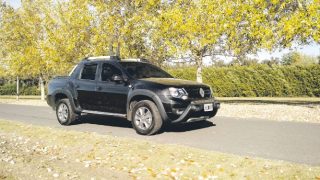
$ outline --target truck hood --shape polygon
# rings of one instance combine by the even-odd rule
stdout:
[[[142,78],[144,79],[139,79],[139,81],[143,81],[145,82],[157,84],[166,86],[175,87],[207,87],[205,84],[200,83],[193,81],[179,79],[173,78]]]

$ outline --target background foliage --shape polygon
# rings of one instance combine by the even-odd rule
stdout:
[[[20,90],[19,95],[40,95],[40,90],[38,86],[23,85]],[[0,86],[0,95],[17,95],[16,88],[16,84],[7,84]]]
[[[232,65],[250,65],[250,67],[229,67],[214,69],[205,68],[203,76],[204,81],[211,84],[221,96],[243,96],[314,95],[318,94],[311,90],[301,93],[301,87],[293,80],[286,79],[289,84],[269,92],[273,86],[267,83],[280,83],[285,76],[301,75],[295,77],[300,82],[312,84],[309,76],[310,72],[298,72],[299,67],[279,67],[275,70],[266,66],[259,66],[256,61],[246,59],[248,54],[252,55],[261,50],[271,51],[290,47],[294,44],[320,43],[320,0],[287,0],[283,1],[275,0],[270,1],[260,0],[227,1],[223,0],[123,0],[119,1],[95,0],[21,0],[21,7],[15,9],[5,1],[0,0],[0,77],[15,79],[39,78],[41,89],[41,97],[44,97],[44,81],[48,82],[53,76],[67,74],[70,69],[84,57],[106,55],[119,55],[123,58],[146,58],[158,65],[162,65],[166,62],[175,59],[182,60],[187,59],[195,65],[196,71],[189,72],[197,81],[202,82],[203,57],[212,56],[215,64],[224,65],[214,57],[218,55],[233,57]],[[264,63],[271,66],[275,64],[292,65],[307,65],[314,64],[316,60],[290,53],[283,61],[274,60]],[[220,82],[215,78],[218,74],[225,79]],[[178,69],[176,73],[186,73]]]
[[[256,64],[258,65],[244,66],[214,67],[208,67],[203,69],[203,81],[212,87],[215,96],[228,97],[238,97],[242,96],[249,97],[254,97],[277,96],[283,97],[290,96],[288,97],[301,96],[313,96],[320,97],[320,65],[298,66],[271,66],[260,64]],[[195,80],[196,68],[194,67],[184,67],[179,68],[166,68],[174,77],[190,80]]]

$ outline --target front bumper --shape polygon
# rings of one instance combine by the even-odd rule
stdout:
[[[187,122],[191,122],[209,119],[210,118],[216,115],[217,111],[220,107],[220,102],[212,98],[213,99],[209,99],[192,101],[180,116],[176,119],[170,122],[174,123]],[[212,104],[213,106],[213,110],[211,111],[205,111],[204,109],[204,105],[206,104]]]

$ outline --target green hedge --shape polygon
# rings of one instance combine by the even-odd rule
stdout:
[[[271,67],[267,65],[260,65],[246,66],[214,67],[203,68],[203,82],[211,86],[216,96],[227,97],[264,97],[268,96],[273,97],[283,97],[306,96],[313,96],[320,97],[320,65],[300,66],[275,66]],[[191,80],[196,80],[196,68],[192,67],[188,68],[174,68],[176,69],[169,68],[168,70],[174,77]]]
[[[203,82],[211,86],[214,92],[215,96],[226,97],[284,97],[311,96],[320,97],[320,65],[300,66],[271,66],[258,64],[253,66],[241,66],[219,67],[211,67],[203,69]],[[196,68],[192,67],[185,67],[181,68],[167,68],[170,74],[177,78],[192,80],[196,80]],[[36,86],[20,86],[20,95],[40,95],[40,89]],[[16,95],[16,84],[7,84],[0,87],[0,95]]]
[[[20,95],[40,95],[40,91],[38,87],[36,86],[21,86],[20,89]],[[16,95],[16,84],[6,84],[2,86],[0,86],[0,95]]]

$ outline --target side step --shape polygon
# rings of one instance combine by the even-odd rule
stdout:
[[[127,115],[126,114],[114,113],[104,112],[98,111],[84,110],[83,109],[82,113],[92,114],[103,115],[112,116],[126,118]]]

